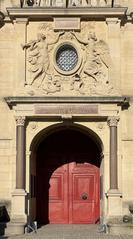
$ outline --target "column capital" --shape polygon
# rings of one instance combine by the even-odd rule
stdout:
[[[114,116],[110,116],[109,118],[108,116],[107,122],[109,127],[113,127],[114,125],[116,128],[120,119],[119,117]]]
[[[25,121],[26,117],[24,116],[17,116],[15,117],[16,123],[16,125],[19,126],[24,126],[25,125]]]

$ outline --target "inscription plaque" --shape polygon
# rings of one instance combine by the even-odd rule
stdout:
[[[74,104],[57,104],[55,105],[47,104],[45,105],[35,105],[35,114],[39,114],[52,115],[63,115],[68,114],[77,115],[84,114],[82,115],[93,114],[98,114],[98,105],[90,105],[82,104],[78,105]]]
[[[54,30],[80,30],[80,18],[55,18],[54,21]]]

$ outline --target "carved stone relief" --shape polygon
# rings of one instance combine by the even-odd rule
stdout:
[[[27,51],[27,79],[26,83],[25,88],[28,94],[33,95],[102,95],[111,95],[118,94],[114,88],[110,79],[110,72],[112,72],[112,61],[110,55],[108,46],[106,42],[97,38],[95,31],[91,28],[89,32],[88,32],[86,27],[82,28],[81,26],[81,32],[69,31],[64,32],[62,31],[54,32],[52,29],[52,25],[48,24],[42,24],[40,27],[39,32],[36,39],[28,42],[21,47]]]
[[[119,117],[114,116],[110,116],[109,118],[108,116],[107,122],[109,127],[117,127],[118,123],[120,119]]]
[[[37,122],[30,122],[29,125],[31,131],[36,131],[38,129],[38,125]]]
[[[87,7],[85,6],[92,7],[96,7],[101,6],[99,7],[107,6],[111,6],[113,1],[114,0],[65,0],[67,1],[61,0],[20,0],[21,4],[21,6],[28,6],[39,7],[37,6],[44,7],[77,7],[75,6],[80,7]]]
[[[19,0],[21,1],[15,0],[9,0],[7,1],[9,5],[9,6],[16,7],[52,7],[63,7],[67,8],[76,7],[103,7],[107,6],[108,7],[123,6],[127,6],[126,0]],[[5,5],[4,1],[1,0],[1,5],[2,11],[5,11]]]
[[[15,117],[16,121],[16,125],[19,126],[24,126],[25,122],[25,116],[17,116]]]

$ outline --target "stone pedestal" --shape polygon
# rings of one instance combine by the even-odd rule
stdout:
[[[27,193],[26,193],[24,189],[15,189],[13,193],[12,194],[12,200],[11,217],[11,222],[7,224],[8,229],[6,233],[6,234],[11,235],[18,234],[22,234],[24,233],[24,229],[27,222],[27,217],[25,211],[25,201]]]
[[[122,194],[116,189],[117,190],[113,189],[115,190],[111,189],[113,190],[110,189],[107,194],[108,200],[108,218],[112,219],[115,218],[120,217],[122,214]]]

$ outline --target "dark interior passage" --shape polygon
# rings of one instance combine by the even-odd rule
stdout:
[[[37,220],[39,224],[56,223],[96,223],[99,219],[99,177],[100,157],[100,153],[98,148],[96,144],[88,135],[84,134],[79,131],[71,129],[64,129],[51,134],[45,138],[40,144],[37,151],[36,167],[37,183],[36,187],[37,197]],[[84,217],[83,214],[87,214]]]

